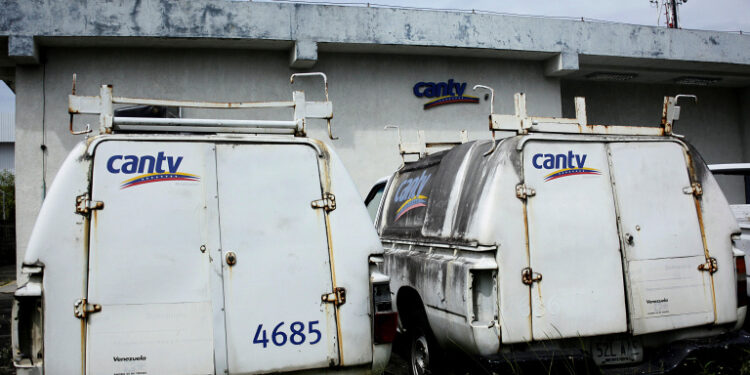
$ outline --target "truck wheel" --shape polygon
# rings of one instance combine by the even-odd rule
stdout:
[[[437,368],[436,363],[439,357],[439,349],[434,340],[425,328],[421,324],[409,330],[410,342],[410,350],[409,354],[410,364],[410,375],[425,375],[442,373]]]

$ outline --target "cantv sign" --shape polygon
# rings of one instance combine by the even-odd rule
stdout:
[[[446,82],[420,82],[414,85],[413,90],[414,95],[421,98],[423,97],[433,99],[424,104],[424,109],[428,109],[445,104],[464,103],[479,103],[479,98],[474,96],[464,95],[467,86],[467,82],[459,83],[451,79]]]

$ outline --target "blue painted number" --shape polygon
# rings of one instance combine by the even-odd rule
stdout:
[[[268,340],[266,334],[266,330],[261,328],[264,326],[260,324],[257,329],[253,340],[253,344],[262,344],[265,349],[267,346]],[[262,339],[259,339],[259,335],[261,334],[262,331]]]
[[[288,341],[293,345],[302,345],[306,341],[308,337],[305,333],[305,324],[300,321],[295,321],[290,324],[290,328],[291,334],[288,335],[283,329],[285,322],[278,323],[271,332],[271,341],[267,337],[267,331],[263,328],[263,324],[259,324],[252,342],[254,344],[262,344],[265,349],[270,341],[276,346],[284,346]],[[321,331],[315,328],[319,321],[308,321],[307,334],[312,336],[316,336],[314,340],[309,342],[310,346],[316,344],[321,341],[322,335]]]
[[[319,321],[310,321],[308,326],[309,328],[308,330],[310,334],[316,333],[317,337],[315,340],[310,342],[310,345],[314,345],[320,341],[322,336],[320,331],[316,329],[313,328],[313,325],[319,323]]]

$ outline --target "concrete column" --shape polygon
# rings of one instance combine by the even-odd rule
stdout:
[[[31,231],[41,206],[45,179],[43,171],[43,151],[40,147],[43,143],[44,89],[44,66],[33,66],[27,65],[16,67],[16,135],[15,160],[16,182],[16,212],[17,266],[18,280],[21,284],[20,265],[23,260]]]
[[[8,42],[8,56],[18,64],[30,64],[35,65],[39,63],[39,50],[33,36],[15,35],[10,35]]]
[[[578,53],[572,52],[562,52],[545,62],[545,75],[551,77],[561,77],[576,72],[580,69]]]

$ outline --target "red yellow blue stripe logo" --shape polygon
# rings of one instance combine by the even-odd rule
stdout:
[[[421,207],[425,207],[427,204],[428,197],[424,195],[418,195],[409,199],[402,204],[399,208],[396,213],[396,218],[395,216],[394,222],[398,221],[404,214],[416,208]]]
[[[200,177],[196,175],[186,173],[174,172],[175,173],[166,172],[164,173],[153,173],[143,174],[127,180],[123,181],[121,185],[121,189],[124,189],[132,187],[156,182],[171,181],[191,181],[196,182],[200,180]]]
[[[554,180],[565,177],[577,175],[601,175],[601,171],[591,168],[578,167],[576,168],[567,168],[558,170],[549,174],[544,177],[545,182]]]

